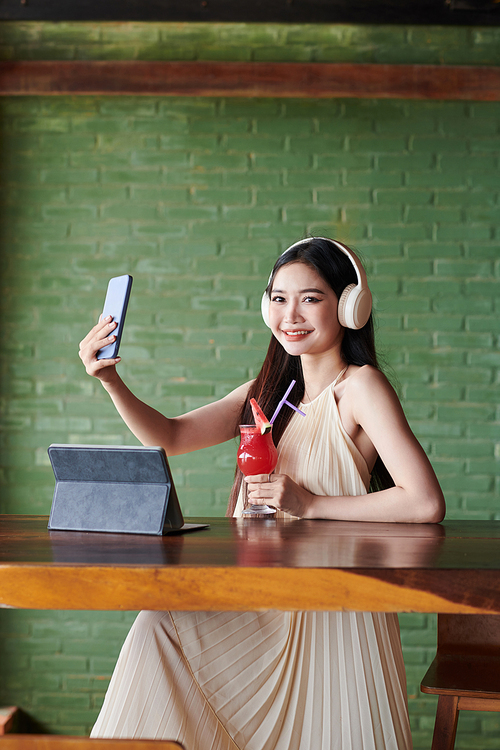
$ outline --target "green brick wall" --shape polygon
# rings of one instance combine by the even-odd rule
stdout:
[[[2,412],[0,513],[48,513],[54,484],[45,449],[52,442],[134,443],[98,383],[86,377],[77,355],[78,342],[98,317],[109,275],[133,273],[134,287],[124,338],[122,373],[138,395],[170,415],[216,399],[256,372],[269,337],[259,315],[259,301],[272,261],[286,245],[307,233],[329,234],[355,246],[366,261],[376,302],[378,343],[401,394],[410,421],[432,461],[447,496],[449,518],[498,518],[499,414],[499,148],[500,104],[488,103],[330,100],[212,99],[136,97],[15,97],[0,99],[1,383]],[[0,59],[264,59],[499,64],[500,29],[205,24],[0,24]],[[44,730],[77,734],[88,732],[95,718],[117,654],[134,613],[0,611],[1,704],[17,704]],[[179,496],[187,514],[223,515],[232,478],[236,443],[172,460]],[[430,747],[435,703],[419,694],[418,685],[435,648],[435,616],[403,614],[401,621],[416,749]],[[499,748],[500,725],[496,713],[462,716],[457,748]]]

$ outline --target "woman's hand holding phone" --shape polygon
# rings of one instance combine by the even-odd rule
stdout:
[[[104,383],[110,383],[118,378],[116,371],[115,366],[120,360],[120,356],[112,359],[98,359],[97,354],[104,347],[113,343],[116,339],[116,335],[112,332],[117,328],[117,323],[113,320],[111,314],[104,318],[100,315],[100,320],[80,343],[79,355],[85,367],[87,373],[92,376],[96,377]]]
[[[102,314],[98,323],[80,343],[79,355],[89,375],[99,378],[103,384],[112,382],[118,379],[115,366],[120,360],[118,352],[133,279],[129,274],[111,278],[108,286]]]

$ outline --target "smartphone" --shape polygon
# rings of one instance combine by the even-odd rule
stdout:
[[[124,275],[117,277],[113,277],[109,281],[102,314],[102,320],[110,314],[118,326],[111,333],[116,336],[115,341],[108,345],[100,349],[97,353],[97,359],[113,359],[117,357],[122,335],[125,319],[133,278],[129,275]]]

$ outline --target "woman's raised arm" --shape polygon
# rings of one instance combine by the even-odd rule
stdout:
[[[116,371],[116,365],[121,359],[98,360],[96,354],[102,347],[114,340],[113,330],[117,325],[108,318],[97,323],[80,344],[79,354],[88,374],[98,378],[109,394],[118,412],[131,431],[143,445],[157,445],[163,447],[168,456],[181,454],[218,444],[234,438],[238,433],[238,425],[239,415],[249,387],[249,383],[242,385],[220,400],[174,418],[168,418],[136,397],[125,384]]]

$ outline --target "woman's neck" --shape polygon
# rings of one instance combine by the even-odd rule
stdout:
[[[347,365],[342,356],[340,351],[334,350],[317,355],[302,355],[301,360],[305,386],[304,402],[308,402],[313,400],[329,386]]]

